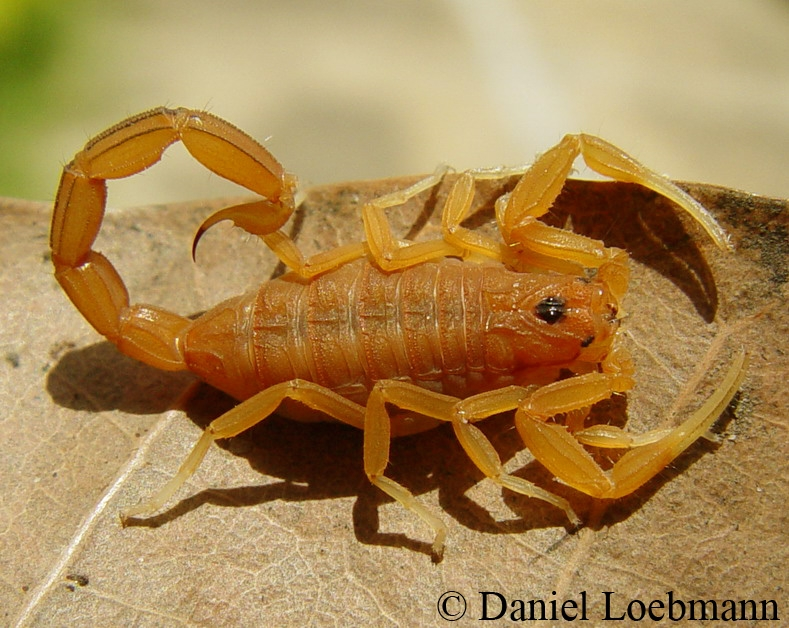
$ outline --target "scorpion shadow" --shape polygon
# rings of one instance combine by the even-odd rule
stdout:
[[[565,211],[571,218],[575,229],[579,232],[604,241],[609,245],[625,249],[631,258],[654,270],[673,283],[689,298],[704,321],[710,323],[714,319],[718,305],[717,289],[712,272],[694,237],[686,229],[683,223],[689,220],[672,202],[659,195],[636,184],[618,184],[610,182],[591,183],[578,181],[568,181],[552,213],[556,220],[562,221]]]

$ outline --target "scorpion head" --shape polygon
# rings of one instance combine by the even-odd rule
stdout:
[[[512,299],[507,310],[496,308],[489,320],[488,329],[498,341],[491,344],[500,346],[501,359],[519,368],[541,367],[551,365],[561,366],[579,362],[598,363],[609,353],[619,323],[618,312],[618,299],[613,295],[604,281],[563,275],[522,275],[512,285]]]

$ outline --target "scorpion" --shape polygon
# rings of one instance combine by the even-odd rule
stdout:
[[[507,473],[495,448],[476,423],[495,414],[514,411],[514,425],[531,454],[561,482],[598,499],[616,499],[635,491],[708,431],[733,398],[746,373],[746,354],[735,355],[716,391],[678,426],[637,435],[612,425],[585,425],[592,405],[634,387],[634,365],[628,351],[618,342],[623,299],[628,283],[628,253],[592,238],[540,221],[555,201],[579,156],[596,172],[618,181],[636,183],[663,195],[692,217],[721,249],[731,249],[727,235],[706,208],[668,179],[652,171],[610,143],[588,134],[567,135],[528,168],[520,168],[516,187],[496,200],[495,214],[500,240],[461,225],[471,210],[477,180],[503,173],[505,169],[471,170],[458,175],[441,210],[441,237],[431,241],[400,240],[393,234],[385,211],[438,184],[445,173],[440,170],[407,188],[370,200],[361,208],[365,239],[305,258],[283,227],[295,209],[296,179],[256,140],[217,116],[200,110],[159,108],[132,116],[95,137],[64,167],[54,205],[50,243],[56,279],[86,320],[124,354],[163,370],[187,370],[241,402],[209,424],[174,476],[150,499],[121,513],[121,520],[150,516],[163,507],[198,467],[213,441],[241,434],[288,403],[298,402],[324,416],[363,430],[363,469],[370,482],[422,519],[433,531],[433,558],[442,558],[447,530],[445,524],[407,489],[386,475],[391,439],[449,423],[463,450],[484,475],[502,487],[560,508],[574,527],[582,523],[567,500],[523,478]],[[92,248],[104,216],[108,180],[128,177],[149,168],[178,140],[206,169],[254,192],[260,198],[215,211],[198,227],[191,253],[207,229],[226,219],[264,241],[290,271],[193,319],[151,305],[131,303],[125,284],[110,261]],[[628,450],[606,471],[586,447]]]

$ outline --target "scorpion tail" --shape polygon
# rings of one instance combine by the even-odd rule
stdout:
[[[155,306],[131,304],[126,286],[112,263],[92,248],[105,213],[108,179],[123,178],[139,173],[159,161],[167,147],[180,139],[194,157],[212,172],[261,194],[266,200],[231,209],[209,219],[208,226],[231,216],[244,228],[275,230],[285,222],[292,212],[295,181],[266,149],[232,125],[208,113],[183,109],[160,108],[131,117],[93,138],[64,169],[56,197],[50,235],[50,245],[56,278],[77,308],[96,330],[118,346],[122,352],[155,367],[168,370],[186,369],[181,339],[191,320]],[[264,208],[264,218],[252,218],[250,212]]]

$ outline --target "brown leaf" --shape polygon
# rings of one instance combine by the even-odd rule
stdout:
[[[787,423],[786,202],[696,184],[687,187],[715,213],[732,235],[738,251],[723,254],[667,202],[635,186],[571,181],[549,218],[629,250],[634,263],[625,334],[638,366],[638,387],[625,399],[602,405],[597,415],[641,431],[682,416],[711,392],[736,347],[744,346],[750,354],[750,372],[734,406],[720,423],[721,444],[699,442],[636,494],[612,504],[598,503],[556,483],[529,458],[506,416],[488,421],[485,429],[510,469],[569,498],[588,526],[570,534],[561,513],[542,503],[499,490],[472,466],[447,428],[395,441],[389,474],[410,488],[449,525],[445,561],[435,566],[429,559],[430,533],[419,520],[370,486],[362,471],[361,433],[339,425],[294,423],[276,417],[210,451],[201,469],[150,526],[120,527],[116,512],[151,495],[173,473],[205,425],[233,403],[202,385],[182,410],[172,411],[193,381],[189,375],[162,373],[124,357],[88,327],[55,283],[48,254],[49,205],[7,200],[0,204],[0,288],[3,298],[0,394],[3,426],[0,516],[0,606],[6,624],[51,625],[326,625],[423,625],[441,622],[435,607],[441,594],[452,589],[465,595],[471,620],[482,617],[482,591],[497,591],[509,599],[586,600],[593,625],[604,617],[604,591],[614,591],[612,613],[620,615],[631,599],[667,601],[668,590],[679,599],[775,599],[785,615],[787,582]],[[202,240],[194,266],[188,258],[190,240],[202,217],[225,201],[154,207],[109,213],[96,246],[116,263],[134,299],[153,302],[183,313],[195,313],[282,270],[260,241],[219,226]],[[312,190],[291,224],[300,246],[307,254],[359,238],[359,204],[366,198],[406,184],[408,179],[331,186]],[[432,237],[447,185],[392,213],[397,232],[411,237]],[[492,200],[513,182],[484,182],[479,195],[483,209],[468,224],[489,230]],[[498,613],[498,602],[491,599],[489,613]]]

